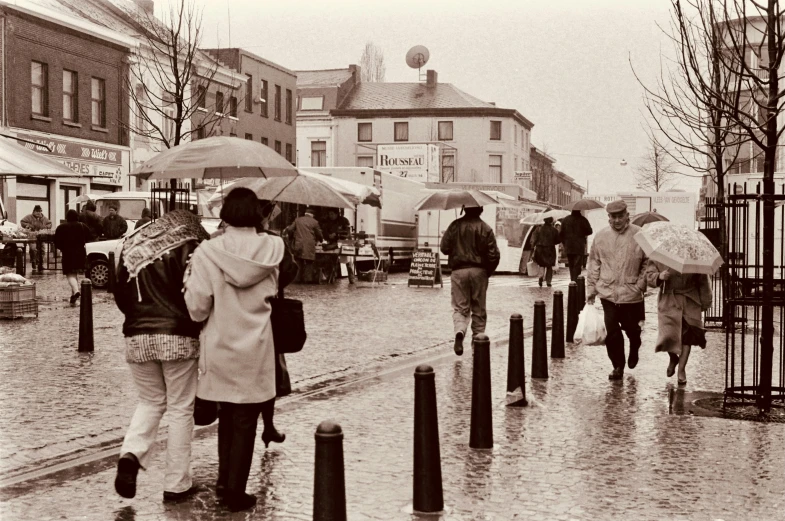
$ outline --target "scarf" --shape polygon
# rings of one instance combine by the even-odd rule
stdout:
[[[123,261],[129,273],[129,278],[135,278],[143,268],[161,258],[167,253],[192,240],[200,242],[210,237],[200,224],[199,217],[186,210],[176,210],[166,214],[162,217],[137,229],[126,238],[122,250]]]

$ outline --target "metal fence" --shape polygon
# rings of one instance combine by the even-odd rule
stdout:
[[[724,286],[727,279],[727,268],[724,264],[711,278],[713,299],[711,308],[704,312],[704,323],[706,327],[713,328],[724,328],[726,319],[724,299]],[[720,219],[720,215],[719,211],[720,205],[716,198],[706,198],[705,207],[705,216],[700,225],[700,230],[712,243],[719,251],[721,248]]]
[[[190,184],[178,182],[173,190],[168,181],[162,181],[157,183],[153,182],[150,188],[151,196],[152,220],[154,220],[170,210],[170,206],[172,201],[172,192],[174,189],[174,209],[191,209],[194,205],[191,204],[191,197]]]
[[[760,341],[762,323],[763,289],[763,199],[760,185],[749,186],[745,185],[730,185],[725,206],[727,222],[728,254],[719,284],[724,308],[719,315],[724,318],[726,334],[726,358],[725,405],[747,404],[756,403],[759,388],[762,363]],[[773,298],[774,312],[774,351],[772,359],[772,391],[771,398],[775,405],[785,406],[785,340],[781,334],[785,325],[785,251],[783,237],[785,225],[785,210],[780,204],[775,210],[775,240],[774,253],[775,277]],[[785,186],[781,186],[781,194],[774,197],[779,200],[785,199]]]

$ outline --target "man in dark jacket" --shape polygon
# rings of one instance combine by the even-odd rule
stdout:
[[[448,256],[448,264],[451,269],[451,297],[455,338],[454,350],[459,357],[463,352],[463,340],[471,318],[473,336],[484,333],[486,324],[486,295],[489,277],[496,269],[500,260],[500,254],[493,231],[489,225],[481,220],[482,207],[465,208],[465,215],[451,223],[442,239],[440,247],[442,253]]]
[[[119,214],[120,206],[118,202],[111,202],[108,206],[109,215],[103,220],[103,230],[105,238],[110,239],[118,239],[124,236],[128,228],[126,220]]]
[[[569,262],[570,275],[571,281],[576,281],[581,272],[587,243],[587,237],[593,233],[593,231],[588,220],[577,210],[573,210],[571,214],[563,219],[560,234],[560,238]]]
[[[92,201],[88,201],[84,206],[78,220],[89,227],[90,233],[91,241],[96,241],[103,233],[102,219],[96,212],[96,204]]]
[[[314,217],[314,212],[309,206],[302,216],[298,217],[283,233],[291,236],[292,250],[298,263],[301,267],[302,281],[306,283],[314,282],[313,269],[313,264],[316,257],[316,243],[323,240],[323,234],[318,222]]]

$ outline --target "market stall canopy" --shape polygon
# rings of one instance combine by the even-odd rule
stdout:
[[[11,176],[28,175],[65,178],[88,177],[75,172],[63,164],[18,144],[11,138],[0,138],[0,176]]]
[[[268,179],[252,178],[239,179],[218,189],[209,200],[208,204],[213,207],[222,205],[223,196],[236,187],[245,187],[251,189],[259,198],[273,201],[318,206],[341,208],[353,208],[359,204],[369,204],[373,206],[381,207],[380,193],[377,189],[349,181],[339,180],[320,174],[316,174],[300,170],[296,177]]]
[[[664,265],[682,274],[693,273],[713,275],[723,263],[721,255],[705,235],[687,226],[668,222],[656,222],[645,225],[634,237],[635,241],[639,244],[648,258]]]
[[[135,169],[131,174],[144,179],[206,179],[210,178],[221,179],[290,177],[298,175],[295,167],[282,156],[269,147],[258,142],[234,137],[216,136],[185,143],[161,152]]]
[[[414,206],[415,211],[432,210],[446,210],[467,207],[467,208],[498,204],[497,200],[477,190],[439,190],[426,196]]]

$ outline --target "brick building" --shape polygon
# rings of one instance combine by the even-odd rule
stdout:
[[[229,123],[233,131],[229,133],[242,138],[258,141],[273,148],[290,162],[296,163],[296,139],[295,100],[297,85],[296,73],[272,62],[240,48],[206,49],[204,51],[218,60],[221,64],[238,73],[244,86],[235,94],[234,105]],[[226,94],[217,86],[213,96],[219,96],[226,99]],[[221,124],[222,130],[225,124],[222,120]]]
[[[44,143],[47,148],[35,147],[40,152],[51,156],[77,171],[93,177],[53,180],[30,177],[4,180],[1,191],[12,221],[18,221],[38,203],[55,223],[63,219],[70,200],[81,194],[111,192],[125,187],[130,166],[130,153],[127,127],[129,102],[124,86],[129,50],[133,48],[133,41],[101,26],[28,2],[18,4],[0,0],[0,43],[4,67],[0,89],[0,118],[6,134],[20,138],[23,145],[34,148],[30,142]]]

